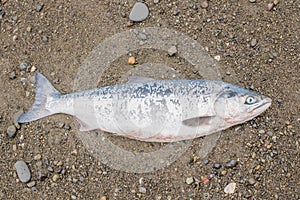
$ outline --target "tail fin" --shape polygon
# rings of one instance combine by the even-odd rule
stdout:
[[[55,113],[52,113],[45,107],[47,102],[47,98],[51,96],[57,96],[61,95],[59,91],[56,90],[45,76],[38,72],[35,73],[36,87],[36,92],[35,101],[33,105],[27,112],[22,114],[18,119],[17,121],[20,123],[30,122],[50,115]]]

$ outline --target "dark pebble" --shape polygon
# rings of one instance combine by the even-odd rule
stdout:
[[[216,162],[213,166],[213,168],[218,169],[222,168],[221,167],[221,164],[217,163]]]
[[[228,168],[232,168],[236,166],[238,162],[236,161],[238,160],[231,160],[227,163],[226,163],[225,167]]]

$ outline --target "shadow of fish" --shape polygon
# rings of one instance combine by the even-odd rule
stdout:
[[[219,81],[207,80],[156,80],[148,78],[134,77],[126,84],[120,84],[66,94],[62,94],[55,89],[47,79],[47,78],[37,71],[35,75],[36,81],[36,95],[34,104],[30,109],[19,117],[18,122],[22,123],[29,122],[57,113],[63,113],[75,116],[80,125],[80,131],[86,131],[99,129],[119,135],[143,141],[156,142],[172,142],[200,137],[222,130],[249,120],[264,112],[271,104],[271,99],[262,95],[235,85]]]

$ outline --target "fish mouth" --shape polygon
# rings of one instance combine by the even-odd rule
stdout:
[[[257,110],[259,110],[263,111],[267,109],[271,104],[272,100],[269,98],[265,98],[263,101],[263,103],[259,105],[254,108],[253,108],[251,112],[253,112]]]

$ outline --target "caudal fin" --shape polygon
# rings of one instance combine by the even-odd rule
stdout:
[[[52,113],[45,107],[47,102],[47,98],[61,95],[59,91],[56,90],[45,76],[38,72],[35,73],[36,87],[36,92],[35,101],[31,108],[25,113],[24,113],[19,117],[17,121],[20,123],[30,122],[50,115],[55,113]]]

